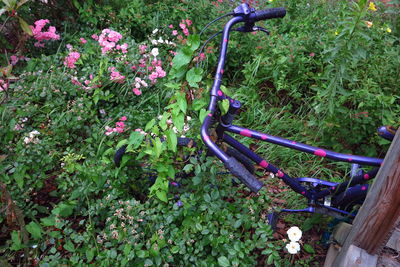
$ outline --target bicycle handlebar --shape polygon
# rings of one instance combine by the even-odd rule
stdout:
[[[227,169],[235,176],[246,185],[249,189],[255,193],[256,193],[262,188],[263,184],[263,183],[258,180],[242,165],[233,157],[229,157],[229,158],[224,164]]]
[[[264,10],[256,11],[250,17],[255,21],[259,21],[269,19],[277,18],[281,18],[285,17],[286,13],[286,11],[284,7],[280,7],[276,8],[273,8]]]

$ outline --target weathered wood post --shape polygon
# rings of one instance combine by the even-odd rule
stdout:
[[[383,165],[380,169],[367,196],[365,201],[353,222],[353,225],[340,251],[333,264],[334,267],[353,266],[376,266],[377,256],[390,237],[391,234],[400,221],[400,128],[394,139],[384,160]]]

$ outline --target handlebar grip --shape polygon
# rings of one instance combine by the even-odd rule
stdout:
[[[227,169],[235,176],[247,186],[252,192],[256,193],[262,188],[263,184],[263,183],[258,180],[242,165],[233,157],[229,157],[229,158],[224,164]]]
[[[264,10],[256,11],[254,14],[254,20],[257,21],[269,19],[278,18],[283,18],[286,14],[286,9],[283,7],[279,7],[277,8],[273,8]]]

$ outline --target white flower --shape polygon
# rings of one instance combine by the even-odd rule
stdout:
[[[178,130],[175,126],[171,129],[175,132],[173,133],[178,133]]]
[[[25,137],[24,139],[24,143],[27,144],[31,142],[31,139],[29,137]]]
[[[187,116],[186,119],[188,121],[190,121],[192,118],[189,116]]]
[[[296,226],[294,226],[290,228],[287,232],[288,236],[290,240],[296,242],[300,240],[302,236],[302,231]]]
[[[152,34],[156,34],[158,31],[157,27],[156,30],[155,28],[152,32]]]
[[[157,45],[158,44],[157,40],[151,40],[151,42],[153,45]]]
[[[161,37],[158,39],[158,43],[164,43],[164,41]]]
[[[159,54],[159,52],[158,48],[154,48],[151,50],[151,54],[155,57],[157,57]]]
[[[296,253],[300,251],[300,244],[297,242],[290,242],[290,243],[286,245],[286,248],[290,254],[298,254]]]

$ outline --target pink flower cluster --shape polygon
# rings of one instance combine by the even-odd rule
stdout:
[[[11,65],[15,65],[19,62],[18,61],[22,60],[29,61],[30,59],[26,57],[22,56],[12,55],[11,57],[10,55]]]
[[[118,83],[124,83],[125,79],[125,76],[121,75],[119,71],[117,71],[115,67],[111,67],[110,66],[109,71],[111,71],[110,78],[110,80]]]
[[[157,82],[156,79],[165,77],[166,76],[166,72],[163,70],[161,66],[156,66],[154,71],[149,75],[149,79],[153,84]]]
[[[105,127],[106,130],[105,135],[110,135],[115,132],[120,133],[124,132],[125,126],[124,120],[125,122],[127,119],[127,117],[126,116],[122,116],[119,120],[120,121],[116,122],[116,127],[112,128],[108,126]]]
[[[92,38],[98,41],[102,49],[101,49],[103,54],[113,50],[114,48],[117,50],[121,50],[122,53],[127,53],[128,44],[126,43],[119,45],[117,43],[122,37],[123,36],[119,33],[115,31],[108,29],[104,29],[101,34],[100,36],[94,35],[92,35]]]
[[[146,87],[148,86],[147,82],[138,77],[136,77],[135,80],[135,85],[133,89],[134,94],[137,95],[141,95],[142,93],[139,89],[142,87]]]
[[[65,59],[64,61],[64,65],[72,69],[76,67],[75,65],[76,61],[80,58],[80,54],[79,52],[75,52],[71,51]]]
[[[59,40],[60,36],[56,33],[56,28],[53,26],[49,26],[48,31],[44,32],[42,32],[42,31],[44,27],[47,23],[51,23],[46,19],[42,19],[35,22],[35,27],[31,26],[30,27],[32,31],[33,35],[33,36],[37,41],[34,45],[37,47],[44,47],[44,43],[42,43],[42,41],[49,40]]]
[[[79,81],[77,77],[73,77],[71,78],[71,82],[75,85],[76,85],[82,88],[82,89],[89,90],[95,88],[100,88],[101,86],[101,84],[93,84],[93,78],[94,78],[92,74],[90,74],[89,77],[89,79],[86,79],[83,84]]]
[[[180,24],[179,25],[179,26],[182,30],[185,36],[188,36],[189,35],[189,31],[187,27],[191,26],[192,25],[192,21],[188,19],[184,20],[182,20]]]

